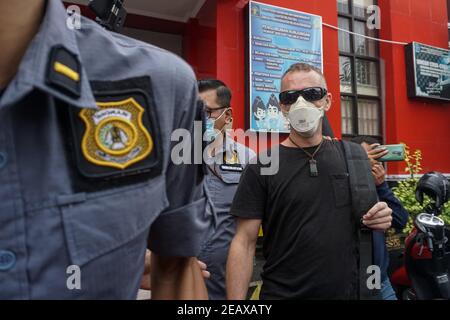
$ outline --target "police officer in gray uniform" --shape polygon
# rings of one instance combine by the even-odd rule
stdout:
[[[153,253],[153,296],[170,298],[179,293],[173,281],[198,254],[209,220],[205,213],[205,200],[202,184],[202,171],[193,165],[174,165],[170,160],[171,132],[177,128],[192,130],[196,114],[197,86],[193,72],[182,60],[163,50],[105,30],[93,21],[82,18],[81,29],[72,30],[66,26],[67,14],[60,0],[17,1],[0,2],[0,15],[3,25],[0,31],[0,41],[12,36],[20,42],[26,24],[35,21],[36,26],[23,47],[16,47],[18,56],[8,55],[14,46],[0,53],[1,80],[0,121],[0,299],[106,299],[135,299],[143,271],[145,250],[148,244]],[[5,26],[11,14],[20,27],[7,35]],[[158,280],[170,283],[165,288]],[[7,73],[10,64],[14,72]]]
[[[207,173],[205,177],[205,182],[210,206],[207,207],[207,211],[211,210],[214,214],[215,222],[211,227],[203,245],[199,259],[206,263],[210,276],[206,281],[209,298],[213,300],[221,300],[226,299],[225,278],[225,272],[229,246],[235,233],[235,219],[230,214],[230,207],[239,182],[242,170],[252,157],[256,156],[254,151],[235,141],[226,134],[226,129],[231,129],[232,118],[231,99],[231,92],[222,81],[213,79],[199,81],[199,88],[200,96],[205,105],[207,119],[206,130],[207,140],[211,141],[207,149]]]

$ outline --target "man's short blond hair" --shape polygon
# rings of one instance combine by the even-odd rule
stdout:
[[[321,78],[321,80],[323,87],[327,89],[327,83],[324,75],[320,69],[311,65],[304,63],[295,63],[290,66],[288,70],[284,73],[281,79],[281,82],[286,76],[286,75],[292,72],[303,72],[307,73],[310,72],[314,72],[318,74]]]

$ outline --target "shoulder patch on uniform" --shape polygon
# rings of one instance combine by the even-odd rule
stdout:
[[[91,81],[90,84],[96,100],[97,108],[82,109],[72,108],[68,111],[72,138],[69,145],[76,162],[77,169],[83,178],[101,180],[130,181],[145,176],[152,177],[160,174],[162,169],[162,156],[163,152],[161,138],[160,123],[151,83],[149,76],[113,81]]]
[[[81,64],[77,56],[63,46],[59,45],[52,48],[49,57],[46,78],[47,83],[55,88],[75,97],[80,97],[81,91]]]
[[[83,109],[79,114],[86,126],[86,130],[82,142],[82,151],[87,160],[96,165],[124,169],[148,156],[153,151],[153,139],[148,131],[144,126],[142,122],[143,115],[145,111],[133,97],[122,101],[104,102],[97,102],[99,110],[91,109]]]
[[[227,151],[223,153],[223,156],[224,164],[220,165],[221,170],[223,171],[242,172],[243,168],[239,160],[238,152],[235,150],[231,151]]]
[[[233,150],[232,152],[224,152],[224,162],[227,164],[231,165],[240,164],[238,155],[237,151]]]

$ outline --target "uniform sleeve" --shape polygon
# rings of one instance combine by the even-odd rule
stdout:
[[[255,164],[249,164],[245,169],[242,174],[239,185],[234,197],[231,209],[231,214],[237,217],[252,219],[263,219],[266,208],[267,190],[265,178],[268,176],[261,176],[259,166]]]
[[[211,222],[211,216],[205,208],[206,202],[203,186],[203,169],[201,164],[175,164],[171,159],[169,153],[167,161],[169,161],[166,177],[166,187],[169,206],[152,225],[149,236],[149,248],[154,252],[163,256],[191,257],[198,255],[205,234]],[[174,129],[182,128],[188,130],[191,134],[191,151],[194,152],[193,142],[194,120],[202,120],[197,118],[200,114],[199,105],[197,101],[197,85],[193,72],[181,63],[174,78],[175,84],[175,102]],[[174,146],[180,142],[171,142],[170,153]],[[195,159],[192,153],[191,160]]]

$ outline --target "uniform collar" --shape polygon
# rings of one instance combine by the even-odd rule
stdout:
[[[14,104],[34,89],[38,89],[47,93],[71,105],[82,108],[96,108],[95,100],[88,80],[86,72],[82,64],[81,57],[76,38],[76,30],[72,30],[67,27],[66,22],[68,16],[64,7],[60,0],[48,0],[46,3],[46,11],[39,30],[36,35],[30,43],[20,64],[17,74],[7,87],[3,95],[0,99],[0,109],[5,106]],[[79,95],[78,97],[59,89],[48,82],[48,70],[52,52],[55,47],[63,48],[72,55],[79,61]]]

